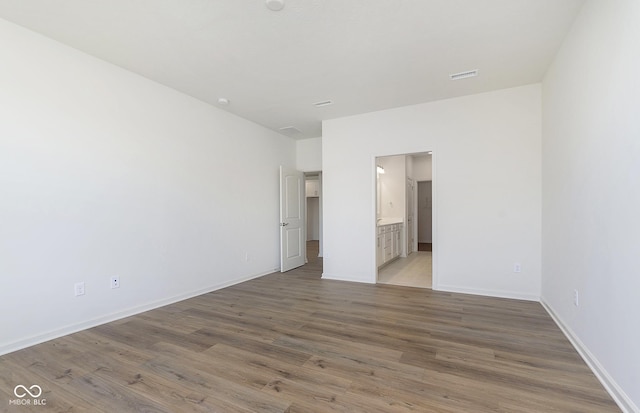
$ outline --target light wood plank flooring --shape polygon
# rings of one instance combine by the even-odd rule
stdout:
[[[290,412],[476,412],[616,412],[620,411],[539,303],[436,292],[431,290],[384,285],[368,285],[320,279],[321,259],[310,260],[309,264],[285,274],[277,273],[48,342],[0,357],[0,412]],[[40,384],[48,405],[35,407],[7,405],[16,384]]]
[[[404,258],[399,258],[378,270],[378,274],[377,283],[424,288],[432,288],[432,252],[417,251]]]

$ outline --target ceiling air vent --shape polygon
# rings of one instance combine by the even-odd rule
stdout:
[[[280,128],[279,127],[280,132],[287,136],[295,138],[299,138],[304,136],[302,132],[297,128],[293,126],[288,126]]]
[[[317,107],[321,107],[328,106],[333,104],[333,101],[329,100],[324,101],[318,102],[312,104]]]
[[[450,74],[450,79],[453,80],[458,80],[471,77],[474,77],[478,75],[478,69],[474,70],[463,72],[452,74]]]

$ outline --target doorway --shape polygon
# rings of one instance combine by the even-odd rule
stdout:
[[[432,221],[432,181],[420,181],[418,184],[417,194],[418,200],[417,228],[418,226],[418,251],[432,251],[433,232]]]
[[[306,217],[307,239],[306,237],[307,247],[307,262],[311,263],[322,257],[322,172],[305,172]]]
[[[419,190],[421,183],[428,182],[432,186],[432,152],[376,157],[376,255],[377,283],[424,288],[433,288],[433,228],[432,193],[430,189],[428,199],[421,199],[427,193]],[[428,240],[431,248],[424,247],[419,226],[427,226],[432,229]],[[424,201],[429,201],[429,215],[423,205]]]

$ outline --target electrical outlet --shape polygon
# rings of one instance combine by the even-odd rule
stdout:
[[[120,287],[120,280],[119,276],[113,276],[110,281],[111,289],[115,289]]]
[[[85,286],[84,282],[79,282],[81,283],[76,283],[74,286],[74,290],[75,296],[80,296],[85,294]]]
[[[573,298],[574,306],[578,307],[579,305],[579,294],[578,290],[574,290]]]
[[[521,271],[521,264],[519,263],[515,263],[513,268],[513,272],[516,273],[520,273]]]

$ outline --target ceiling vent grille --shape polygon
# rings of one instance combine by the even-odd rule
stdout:
[[[333,101],[329,100],[324,101],[318,102],[312,104],[317,107],[321,107],[328,106],[333,104]]]
[[[279,128],[280,132],[290,137],[296,138],[303,137],[303,133],[297,128],[293,126],[287,126],[285,127]]]
[[[478,71],[477,69],[475,70],[468,71],[452,74],[450,74],[450,79],[453,80],[458,80],[471,77],[474,77],[478,75]]]

